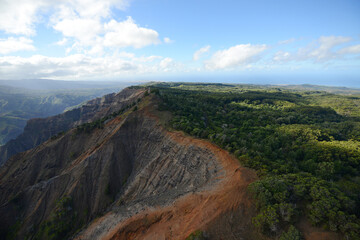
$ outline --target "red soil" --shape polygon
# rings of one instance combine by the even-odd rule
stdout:
[[[220,165],[223,167],[223,174],[211,190],[194,193],[186,195],[176,200],[172,205],[153,210],[148,210],[138,214],[118,224],[114,230],[108,233],[104,239],[154,239],[158,240],[163,239],[184,239],[194,231],[205,229],[211,222],[224,213],[237,209],[239,205],[251,207],[251,203],[248,198],[246,189],[248,185],[256,179],[256,175],[254,171],[240,166],[239,162],[225,151],[214,145],[206,141],[185,136],[179,132],[167,132],[172,139],[182,145],[195,145],[202,148],[205,148],[213,152]],[[147,112],[148,117],[155,117]]]

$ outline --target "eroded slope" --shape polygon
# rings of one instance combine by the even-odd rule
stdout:
[[[99,215],[106,214],[84,229],[77,238],[83,239],[97,239],[106,238],[121,239],[125,236],[129,237],[134,234],[139,237],[148,237],[155,239],[170,237],[174,239],[181,239],[186,235],[197,229],[204,229],[215,219],[227,211],[238,208],[243,203],[244,209],[249,208],[244,188],[255,178],[254,172],[239,167],[236,160],[231,158],[227,153],[209,143],[183,136],[179,133],[170,133],[161,126],[157,118],[150,113],[152,104],[147,104],[148,98],[137,111],[130,110],[122,115],[107,122],[103,129],[94,129],[90,133],[78,132],[75,128],[57,139],[48,141],[35,148],[12,157],[0,171],[0,213],[2,217],[0,223],[3,233],[16,226],[16,238],[21,239],[26,236],[46,239],[49,233],[54,232],[52,222],[58,220],[55,215],[61,210],[64,215],[64,230],[56,233],[66,238]],[[138,226],[137,221],[143,222],[139,229],[132,230],[133,226]],[[149,230],[144,232],[141,228]],[[159,226],[170,226],[165,228]]]

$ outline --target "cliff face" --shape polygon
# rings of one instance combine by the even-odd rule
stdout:
[[[15,139],[0,147],[0,166],[4,164],[10,157],[16,154],[30,149],[37,146],[60,132],[68,130],[83,123],[93,121],[101,118],[111,113],[119,110],[127,105],[134,103],[140,97],[144,94],[144,90],[127,88],[117,94],[114,93],[106,95],[101,98],[97,98],[89,101],[79,108],[74,109],[58,115],[48,118],[32,119],[28,121],[24,129],[24,132]]]
[[[211,231],[218,218],[224,218],[230,221],[246,216],[241,225],[235,223],[241,236],[250,236],[251,205],[247,199],[246,186],[256,178],[253,172],[239,166],[236,160],[232,158],[224,151],[207,142],[186,137],[179,133],[171,133],[162,127],[153,113],[154,102],[147,96],[139,105],[139,110],[135,111],[131,110],[106,122],[105,126],[101,129],[96,128],[87,133],[73,129],[56,139],[49,140],[32,149],[14,156],[0,169],[0,230],[3,235],[12,233],[17,240],[26,237],[37,239],[48,239],[50,235],[56,233],[59,239],[67,239],[79,229],[83,230],[74,237],[78,239],[164,239],[183,239],[192,232],[199,229],[207,231],[214,240],[219,236],[219,230]],[[105,98],[93,100],[98,104],[90,104],[83,114],[89,114],[88,119],[110,114],[114,108],[109,107],[100,114],[95,105],[101,105],[107,102]],[[221,234],[225,235],[233,232],[234,228],[223,229]],[[137,90],[136,94],[143,93]]]

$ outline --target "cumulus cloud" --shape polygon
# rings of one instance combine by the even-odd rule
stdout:
[[[68,52],[74,50],[90,53],[101,53],[104,46],[126,47],[131,46],[136,48],[140,48],[152,44],[160,43],[159,34],[154,30],[138,26],[131,17],[121,22],[112,19],[112,9],[115,8],[123,10],[129,5],[130,0],[55,0],[51,1],[43,0],[6,0],[1,3],[0,14],[0,29],[9,34],[34,35],[36,31],[35,25],[41,21],[45,22],[49,17],[49,25],[55,30],[61,33],[68,42],[72,41],[72,47],[67,49]],[[170,38],[165,38],[164,42],[171,42]],[[65,42],[58,41],[55,45],[64,44]]]
[[[0,29],[10,34],[19,34],[28,36],[36,34],[35,23],[44,20],[40,18],[44,15],[38,13],[51,13],[55,12],[52,17],[53,20],[57,19],[58,22],[62,19],[66,19],[71,15],[77,15],[82,18],[93,19],[105,18],[111,16],[111,7],[124,10],[129,4],[129,0],[104,0],[100,1],[96,0],[54,0],[50,1],[46,0],[1,0],[0,15]]]
[[[96,36],[100,33],[102,29],[102,25],[97,20],[89,19],[74,18],[72,19],[65,19],[59,22],[54,25],[54,29],[61,32],[64,36],[69,37],[73,37],[80,41],[86,45],[90,45]]]
[[[39,20],[36,16],[36,14],[40,8],[46,7],[46,2],[43,0],[7,0],[1,1],[0,12],[0,29],[10,34],[20,34],[29,36],[35,34],[35,30],[34,23]]]
[[[209,52],[210,48],[210,45],[208,45],[206,46],[201,48],[195,52],[193,56],[193,60],[197,61],[198,60],[200,59],[203,54]]]
[[[234,68],[247,65],[252,62],[255,62],[261,53],[267,49],[267,45],[262,45],[240,44],[221,51],[217,51],[211,58],[211,59],[205,62],[205,67],[210,70],[225,69]]]
[[[130,17],[122,21],[113,19],[113,9],[125,10],[128,6],[131,0],[50,0],[3,0],[0,5],[0,30],[8,34],[18,34],[27,36],[36,35],[36,24],[46,24],[63,35],[54,45],[62,46],[66,46],[65,54],[77,53],[95,55],[102,55],[110,48],[120,48],[129,47],[140,48],[154,44],[161,43],[158,32],[150,28],[146,28],[139,25]],[[22,38],[18,48],[22,50],[32,50],[28,37],[26,42]],[[0,50],[3,54],[18,50],[8,42],[1,43],[11,47]],[[166,44],[173,41],[167,37],[163,40]],[[15,39],[11,39],[12,44]]]
[[[23,37],[18,38],[10,37],[6,39],[0,39],[0,54],[7,54],[12,52],[23,51],[34,51],[35,49],[35,47],[33,45],[33,41],[30,39]]]
[[[160,35],[154,30],[150,29],[141,27],[137,25],[131,17],[129,17],[124,22],[118,22],[112,19],[109,23],[105,24],[105,28],[106,33],[104,37],[104,45],[112,47],[112,46],[121,47],[130,47],[139,48],[154,44],[160,43],[158,36]]]
[[[79,52],[84,52],[87,47],[92,48],[85,53],[101,53],[104,47],[116,47],[120,48],[127,47],[141,48],[150,45],[160,43],[159,35],[155,30],[142,27],[136,24],[133,18],[129,17],[125,20],[120,22],[112,19],[107,22],[102,19],[109,15],[110,8],[106,8],[107,5],[101,2],[100,6],[94,9],[101,9],[96,11],[92,8],[88,11],[81,10],[80,13],[69,6],[61,7],[59,11],[52,19],[53,28],[61,33],[66,37],[75,39],[74,45],[67,51],[77,50]],[[170,40],[168,37],[166,40]]]
[[[85,51],[88,53],[101,53],[104,47],[128,47],[141,48],[153,44],[160,43],[159,35],[155,30],[147,28],[141,27],[130,17],[123,21],[118,21],[111,18],[111,7],[124,8],[128,2],[124,0],[120,1],[109,0],[103,1],[91,0],[89,1],[81,0],[75,1],[67,1],[61,4],[56,12],[51,18],[51,22],[54,29],[60,32],[66,37],[75,39],[75,44],[67,51],[76,50],[83,53],[87,46],[92,49]]]

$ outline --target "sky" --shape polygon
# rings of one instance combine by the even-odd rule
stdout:
[[[167,79],[201,81],[289,84],[307,83],[329,85],[360,87],[360,0],[247,0],[190,0],[175,1],[170,0],[0,0],[0,79],[113,80],[163,80]]]

